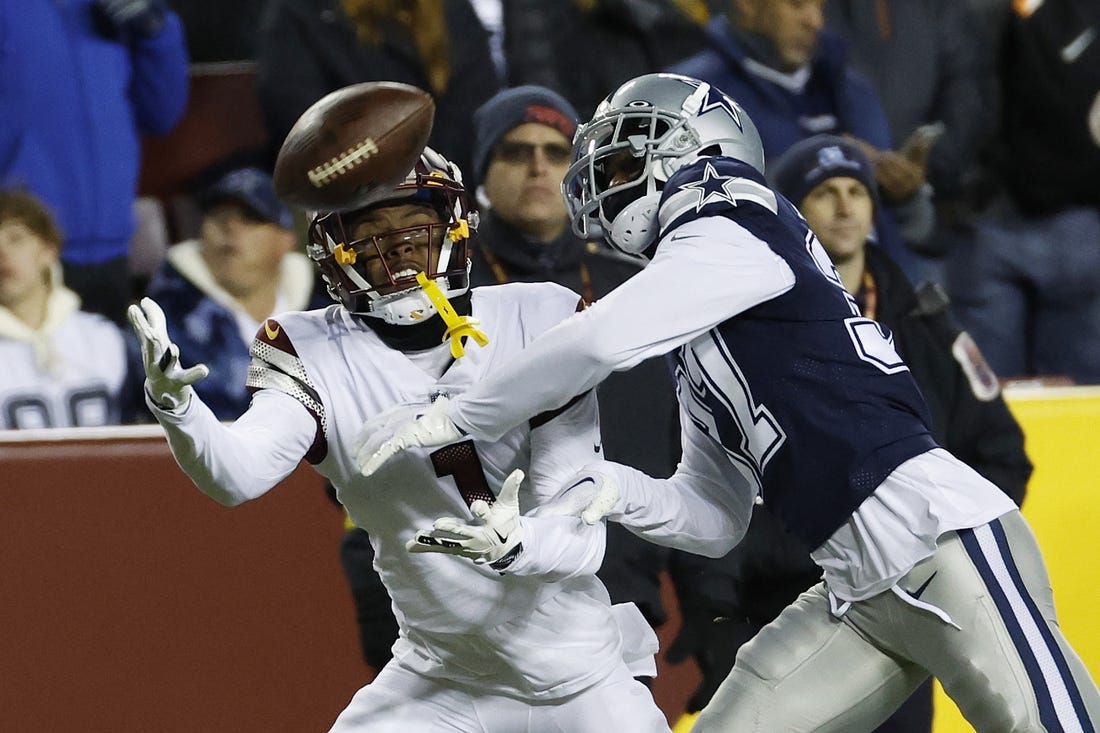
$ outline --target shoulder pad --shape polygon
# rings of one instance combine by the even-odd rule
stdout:
[[[279,322],[272,318],[268,318],[262,324],[255,337],[256,341],[273,347],[288,354],[297,356],[296,351],[288,335],[287,335]]]
[[[661,236],[669,229],[696,218],[711,216],[726,216],[735,218],[739,206],[750,204],[764,207],[774,214],[778,207],[775,193],[766,185],[758,172],[750,166],[736,159],[718,156],[703,158],[677,171],[669,180],[663,190],[658,214]]]
[[[305,457],[312,464],[318,464],[327,454],[327,421],[324,404],[317,389],[285,330],[275,319],[266,319],[249,348],[251,358],[246,379],[246,388],[251,393],[264,389],[273,389],[287,394],[302,404],[315,420],[317,428],[313,444]]]

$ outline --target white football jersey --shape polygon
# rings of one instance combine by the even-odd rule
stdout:
[[[0,363],[4,372],[0,384],[0,429],[16,429],[97,426],[115,424],[119,421],[119,396],[126,372],[125,346],[120,330],[106,318],[83,312],[73,312],[50,333],[15,339],[0,332]]]
[[[561,488],[562,482],[599,454],[598,414],[592,392],[552,415],[539,416],[492,442],[466,441],[436,449],[412,449],[397,456],[370,478],[362,477],[354,459],[357,436],[405,420],[436,397],[459,395],[491,370],[509,361],[533,339],[576,311],[579,296],[555,284],[516,284],[473,289],[471,310],[490,341],[482,348],[468,339],[464,354],[437,378],[401,352],[387,347],[369,327],[340,307],[282,315],[267,322],[253,343],[249,387],[282,391],[300,401],[316,419],[317,435],[308,457],[334,485],[354,524],[368,531],[376,553],[375,565],[390,593],[402,632],[394,656],[423,673],[531,699],[563,697],[592,685],[622,659],[620,633],[605,589],[593,574],[550,583],[544,578],[506,575],[463,558],[434,553],[412,554],[404,544],[442,515],[473,519],[461,491],[492,498],[513,468],[523,468],[529,476],[521,489],[521,510],[527,511]]]

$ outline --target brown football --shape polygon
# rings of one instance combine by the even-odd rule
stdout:
[[[304,112],[289,132],[279,151],[274,172],[276,194],[289,204],[311,210],[345,210],[364,205],[377,192],[399,184],[414,166],[428,139],[432,128],[435,105],[430,94],[416,87],[396,82],[366,82],[344,87],[323,97]]]

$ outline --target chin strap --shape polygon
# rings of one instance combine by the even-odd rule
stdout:
[[[472,337],[479,346],[487,346],[488,338],[484,332],[475,327],[480,323],[477,319],[467,316],[459,316],[439,287],[434,281],[429,279],[424,272],[419,272],[416,277],[417,282],[422,288],[435,307],[447,326],[443,336],[443,341],[451,340],[450,347],[451,353],[456,359],[464,356],[463,337],[468,336]]]

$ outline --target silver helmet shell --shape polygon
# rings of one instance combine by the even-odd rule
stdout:
[[[468,238],[477,225],[476,213],[469,210],[461,173],[456,166],[431,148],[425,148],[414,168],[399,185],[372,198],[368,204],[349,211],[317,212],[311,219],[307,253],[320,270],[330,296],[351,312],[380,319],[395,325],[416,325],[437,313],[435,306],[413,276],[391,274],[389,283],[380,284],[388,290],[397,287],[395,291],[384,294],[371,282],[364,261],[349,253],[371,251],[380,239],[389,236],[426,237],[438,254],[435,270],[430,267],[431,251],[423,267],[428,278],[434,280],[448,299],[465,294],[470,288],[469,271]],[[406,203],[429,203],[439,214],[441,223],[381,234],[359,241],[351,241],[354,221],[361,212],[379,206]]]
[[[764,157],[761,139],[749,115],[732,99],[706,82],[677,74],[661,73],[640,76],[620,86],[598,106],[591,121],[578,128],[574,140],[574,158],[562,184],[574,231],[584,238],[601,228],[611,245],[629,254],[640,255],[658,238],[657,210],[663,186],[676,171],[704,156],[727,156],[745,162],[763,174]]]

